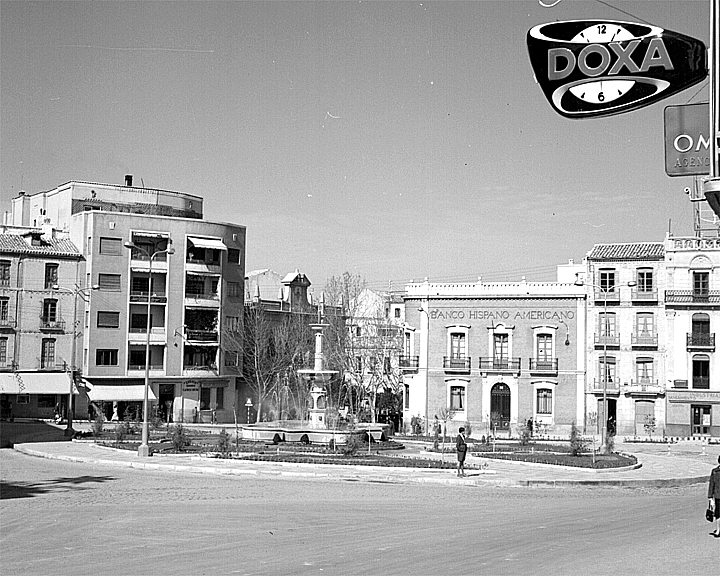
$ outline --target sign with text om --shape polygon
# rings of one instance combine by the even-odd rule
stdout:
[[[710,167],[709,136],[709,103],[697,103],[687,105],[667,106],[664,113],[665,151],[665,171],[668,176],[683,176],[708,175]]]

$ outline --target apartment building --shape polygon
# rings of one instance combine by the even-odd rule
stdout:
[[[88,385],[88,399],[110,418],[134,417],[141,413],[146,367],[148,371],[153,414],[167,421],[212,420],[231,422],[238,399],[236,382],[242,371],[242,340],[241,331],[244,297],[245,226],[203,220],[203,198],[166,190],[133,187],[132,177],[127,175],[124,186],[72,181],[52,190],[13,198],[11,221],[16,226],[36,227],[38,222],[66,232],[84,259],[83,276],[74,281],[59,281],[60,292],[74,299],[79,292],[89,302],[81,314],[82,341],[77,340],[78,368]],[[81,417],[85,408],[81,399],[77,408]]]
[[[58,285],[74,286],[84,278],[84,263],[82,255],[66,234],[56,233],[50,226],[38,227],[0,226],[0,389],[3,418],[52,418],[56,412],[61,416],[66,415],[70,394],[78,395],[78,388],[72,384],[71,371],[78,361],[73,356],[73,341],[79,334],[77,320],[84,312],[84,302],[57,290]]]

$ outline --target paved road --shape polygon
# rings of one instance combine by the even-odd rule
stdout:
[[[669,575],[717,576],[720,559],[720,540],[709,537],[709,524],[703,520],[705,485],[674,488],[524,488],[308,481],[286,477],[219,476],[139,470],[36,458],[0,449],[0,562],[3,576],[15,575],[234,574],[340,574],[411,574],[415,576],[448,574]]]

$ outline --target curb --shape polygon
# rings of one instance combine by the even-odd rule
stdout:
[[[686,486],[707,482],[707,475],[682,478],[644,479],[561,479],[551,480],[537,479],[519,480],[501,477],[496,479],[497,470],[473,470],[479,477],[464,478],[416,476],[409,475],[397,476],[384,473],[394,469],[365,466],[350,466],[328,465],[341,474],[336,475],[318,470],[318,464],[297,465],[289,464],[296,468],[314,468],[314,470],[286,470],[225,468],[213,466],[197,466],[167,463],[108,460],[97,458],[45,453],[24,445],[14,445],[14,450],[26,455],[69,462],[80,462],[126,468],[225,476],[245,476],[327,480],[335,481],[398,484],[406,483],[417,484],[436,484],[455,486],[548,487],[581,487],[592,488],[615,487],[642,487],[661,488]],[[363,470],[366,474],[352,474]],[[493,476],[493,478],[482,478],[482,476]],[[408,470],[404,468],[396,468],[395,470]]]

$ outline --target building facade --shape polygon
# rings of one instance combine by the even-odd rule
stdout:
[[[81,316],[82,342],[78,341],[78,367],[89,387],[88,399],[103,410],[109,418],[137,417],[143,400],[146,364],[149,371],[150,393],[154,415],[166,421],[232,421],[238,400],[236,382],[242,371],[242,337],[225,337],[234,331],[241,335],[244,295],[245,226],[203,220],[201,197],[176,192],[133,187],[129,175],[123,186],[72,181],[52,190],[14,198],[11,216],[14,225],[33,226],[39,222],[66,231],[84,259],[83,277],[74,283],[60,283],[67,295],[80,286],[88,296],[89,304]],[[82,417],[82,401],[77,405]]]
[[[493,434],[517,434],[518,427],[531,419],[547,433],[568,434],[573,423],[582,426],[585,413],[585,291],[571,282],[529,283],[483,283],[480,279],[477,283],[455,284],[416,283],[407,286],[405,297],[405,350],[400,360],[405,388],[404,417],[405,428],[414,419],[420,419],[425,433],[437,415],[441,420],[444,410],[449,412],[448,431],[454,434],[461,425],[470,425],[474,436]]]
[[[77,321],[84,313],[85,301],[57,289],[60,285],[75,286],[84,279],[84,258],[66,234],[57,233],[48,225],[41,227],[0,226],[0,400],[3,418],[53,418],[56,414],[60,417],[66,415],[71,392],[74,398],[78,393],[77,387],[72,385],[71,371],[77,364],[72,343],[81,333]]]

